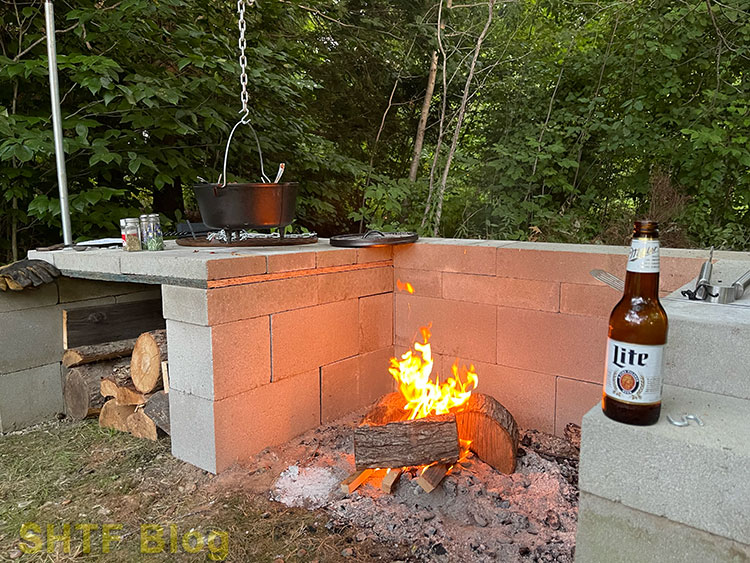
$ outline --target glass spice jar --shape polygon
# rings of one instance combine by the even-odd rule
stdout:
[[[135,218],[129,218],[124,220],[124,223],[122,227],[123,231],[124,241],[123,250],[130,252],[138,251],[142,250],[140,231],[140,221]]]
[[[146,249],[150,251],[157,251],[164,250],[164,245],[163,234],[161,228],[159,215],[155,213],[148,216],[147,231],[147,237],[144,242]]]

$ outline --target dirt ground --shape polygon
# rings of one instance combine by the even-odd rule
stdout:
[[[0,561],[71,561],[102,560],[118,562],[147,561],[219,561],[268,562],[413,561],[408,546],[386,545],[369,540],[357,541],[352,528],[326,526],[330,519],[323,512],[283,506],[268,499],[268,492],[250,480],[217,477],[171,457],[168,439],[152,442],[101,428],[95,420],[76,423],[63,421],[41,425],[25,431],[0,436]],[[69,528],[70,543],[66,543],[66,524]],[[23,526],[27,541],[20,541]],[[62,535],[55,544],[47,540]]]

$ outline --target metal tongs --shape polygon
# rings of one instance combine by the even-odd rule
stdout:
[[[710,280],[712,272],[713,247],[711,247],[708,260],[702,265],[694,290],[683,290],[681,293],[690,300],[701,301],[712,303],[729,304],[743,297],[744,293],[750,285],[750,269],[742,275],[730,286],[711,285]]]

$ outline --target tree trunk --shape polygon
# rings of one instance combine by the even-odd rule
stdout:
[[[142,393],[149,393],[162,387],[161,368],[162,362],[167,360],[167,343],[165,330],[158,330],[141,334],[136,341],[131,358],[131,367],[130,374],[136,389]]]
[[[439,189],[437,195],[437,201],[435,207],[435,220],[433,228],[433,237],[438,235],[442,212],[442,208],[447,182],[449,172],[456,149],[462,126],[468,101],[470,88],[473,78],[477,62],[484,39],[486,36],[492,22],[494,12],[495,0],[489,0],[488,5],[488,16],[484,27],[477,40],[465,85],[458,113],[457,122],[453,134],[450,147],[444,168]]]
[[[400,393],[392,393],[384,397],[373,410],[369,412],[362,424],[354,430],[354,440],[355,462],[357,469],[415,466],[438,462],[452,463],[458,459],[460,452],[455,414],[438,415],[416,420],[403,420],[405,413],[403,409],[404,400]]]
[[[436,49],[431,56],[431,60],[426,91],[422,107],[416,135],[415,139],[413,155],[409,175],[409,179],[412,183],[416,181],[417,174],[423,146],[424,137],[436,80],[438,56]]]

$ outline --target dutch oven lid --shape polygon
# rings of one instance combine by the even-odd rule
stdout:
[[[417,233],[413,232],[385,232],[374,230],[370,230],[365,233],[338,235],[330,237],[330,245],[338,247],[364,247],[403,244],[416,242],[419,238]]]

